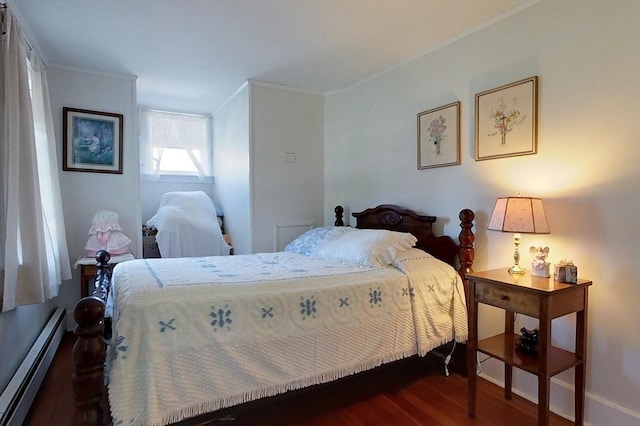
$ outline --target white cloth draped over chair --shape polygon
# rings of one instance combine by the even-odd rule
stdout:
[[[72,279],[63,217],[54,131],[45,70],[37,55],[26,46],[26,41],[11,10],[7,7],[0,10],[3,29],[0,50],[0,97],[2,116],[0,123],[0,168],[2,175],[0,182],[0,284],[2,290],[2,313],[21,305],[39,303],[57,296],[61,280]],[[31,77],[31,94],[29,88],[29,73]]]
[[[147,226],[158,230],[156,238],[161,256],[165,258],[230,255],[230,247],[224,239],[213,202],[204,191],[177,191],[165,193],[162,198],[156,214],[146,222]]]

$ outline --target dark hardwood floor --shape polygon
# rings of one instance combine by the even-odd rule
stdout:
[[[504,400],[502,388],[479,378],[477,416],[474,420],[467,416],[467,379],[455,373],[445,378],[439,365],[416,357],[381,367],[376,370],[282,396],[261,400],[224,410],[214,419],[200,419],[190,424],[205,425],[276,425],[280,426],[317,425],[345,426],[384,425],[403,426],[414,425],[506,425],[537,426],[537,406],[515,395],[511,401]],[[66,334],[26,420],[25,425],[70,425],[73,411],[71,392],[71,350],[75,337],[71,334]],[[552,414],[551,426],[572,425],[570,421]]]

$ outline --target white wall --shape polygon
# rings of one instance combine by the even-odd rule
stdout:
[[[323,96],[294,89],[257,82],[248,82],[214,114],[214,195],[220,202],[225,213],[225,226],[232,239],[236,254],[274,251],[280,249],[298,234],[312,226],[323,225]]]
[[[306,225],[320,226],[324,223],[323,200],[323,96],[251,82],[252,189],[252,217],[254,233],[253,252],[270,252],[279,250],[298,234],[292,236],[288,231],[289,227],[303,232]]]
[[[225,213],[225,231],[231,236],[235,254],[246,254],[252,252],[251,206],[250,143],[249,104],[250,100],[248,84],[244,84],[229,101],[215,113],[213,118],[214,136],[213,152],[214,184],[214,198],[221,206]]]
[[[130,246],[137,258],[142,255],[139,167],[139,158],[137,137],[136,88],[136,78],[131,76],[119,76],[53,66],[49,66],[47,70],[55,129],[58,142],[58,156],[62,159],[62,138],[63,106],[123,114],[124,133],[123,138],[123,174],[112,174],[62,171],[60,177],[64,214],[69,252],[72,261],[84,254],[92,217],[99,208],[118,212],[120,224],[124,233],[133,241]],[[57,302],[59,306],[65,306],[71,314],[75,304],[80,298],[79,270],[73,270],[73,279],[63,282]],[[68,323],[70,327],[74,325],[72,316],[68,314]]]
[[[476,211],[476,270],[505,267],[512,259],[511,235],[485,230],[496,197],[518,193],[542,197],[552,231],[550,235],[523,235],[522,246],[549,245],[551,262],[570,257],[578,266],[579,277],[593,280],[589,302],[586,421],[595,425],[637,425],[640,418],[640,309],[640,271],[635,265],[640,243],[640,166],[640,128],[637,121],[640,116],[640,3],[635,0],[563,2],[545,0],[379,77],[325,100],[325,222],[332,222],[331,207],[342,203],[351,213],[381,203],[396,203],[442,217],[438,226],[449,236],[459,235],[457,213],[464,207]],[[539,152],[535,155],[476,162],[474,158],[474,95],[479,92],[535,75],[539,76]],[[424,170],[416,170],[416,113],[458,100],[462,102],[461,123],[462,165]],[[573,416],[572,394],[573,370],[556,376],[550,398],[554,411]],[[573,350],[575,314],[553,321],[553,345]],[[480,338],[500,331],[503,317],[497,309],[487,308],[480,311]],[[513,385],[534,400],[538,383],[531,374],[516,372]],[[485,375],[502,381],[501,363],[489,361],[482,363]],[[520,317],[516,327],[536,325],[536,320]],[[530,262],[525,254],[523,264]]]

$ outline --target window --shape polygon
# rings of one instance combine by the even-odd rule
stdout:
[[[207,115],[187,114],[146,109],[142,109],[140,122],[141,132],[140,139],[141,173],[144,179],[157,180],[167,176],[194,176],[203,181],[212,177],[212,154],[211,117]]]

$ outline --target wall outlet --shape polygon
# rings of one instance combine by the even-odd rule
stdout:
[[[285,163],[295,163],[297,162],[296,153],[294,152],[285,152]]]

